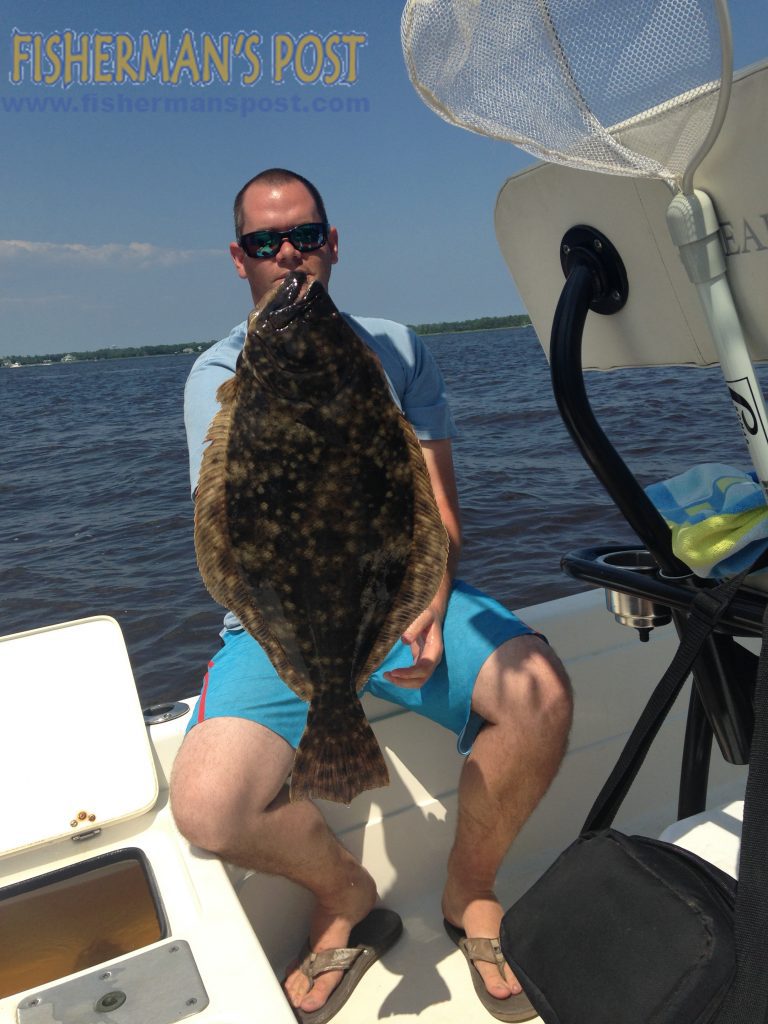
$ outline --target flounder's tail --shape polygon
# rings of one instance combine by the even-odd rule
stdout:
[[[306,726],[295,755],[290,784],[290,801],[295,802],[303,799],[318,798],[349,804],[353,798],[363,791],[388,785],[389,775],[380,747],[368,722],[360,701],[355,697],[343,706],[324,707],[322,702],[311,701]]]

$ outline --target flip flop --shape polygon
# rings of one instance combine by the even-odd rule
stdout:
[[[310,990],[318,974],[333,970],[344,970],[344,975],[323,1006],[312,1012],[294,1008],[294,1012],[300,1024],[326,1024],[339,1011],[349,998],[364,974],[399,938],[403,929],[402,921],[398,914],[385,908],[375,908],[350,931],[349,947],[321,951],[316,953],[310,952],[307,945],[302,951],[300,969],[310,981]]]
[[[465,957],[469,966],[473,984],[481,1003],[493,1017],[504,1022],[522,1022],[536,1018],[538,1013],[524,993],[514,994],[502,999],[495,997],[489,993],[474,962],[479,961],[495,964],[503,978],[505,961],[498,939],[478,938],[467,938],[465,932],[444,919],[443,923],[448,936],[461,951]]]

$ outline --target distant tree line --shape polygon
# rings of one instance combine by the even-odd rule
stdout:
[[[105,348],[89,351],[35,355],[13,355],[0,358],[0,366],[89,361],[160,355],[187,354],[197,354],[212,345],[214,340],[203,343],[196,343]],[[422,335],[506,328],[516,328],[530,325],[530,318],[525,314],[503,316],[485,317],[469,320],[411,325],[416,333]]]
[[[529,326],[531,322],[528,314],[518,314],[505,316],[485,317],[469,320],[412,325],[412,329],[419,335],[446,333],[454,333],[479,330],[488,330],[502,328],[515,328]]]
[[[83,361],[92,361],[147,356],[183,354],[197,354],[211,345],[213,341],[199,343],[121,347],[112,347],[88,351],[39,355],[14,355],[0,358],[0,365],[4,366]]]

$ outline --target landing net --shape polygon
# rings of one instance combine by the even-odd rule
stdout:
[[[426,104],[447,121],[478,133],[513,143],[542,160],[614,174],[661,178],[679,186],[687,170],[699,161],[705,140],[719,131],[718,97],[722,78],[730,83],[730,36],[721,42],[723,14],[719,0],[408,0],[401,21],[403,51],[411,80]]]

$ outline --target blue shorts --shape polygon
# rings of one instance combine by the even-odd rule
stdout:
[[[383,672],[412,664],[411,647],[398,641],[361,691],[417,712],[457,734],[459,753],[468,754],[484,720],[471,709],[472,690],[479,671],[490,654],[509,639],[535,632],[511,611],[466,583],[455,580],[443,627],[444,655],[432,675],[421,689],[401,688],[383,678]],[[261,646],[245,630],[224,630],[223,645],[210,662],[200,697],[187,729],[205,720],[217,717],[237,717],[257,722],[283,737],[293,748],[297,747],[305,727],[308,707],[279,677]]]

